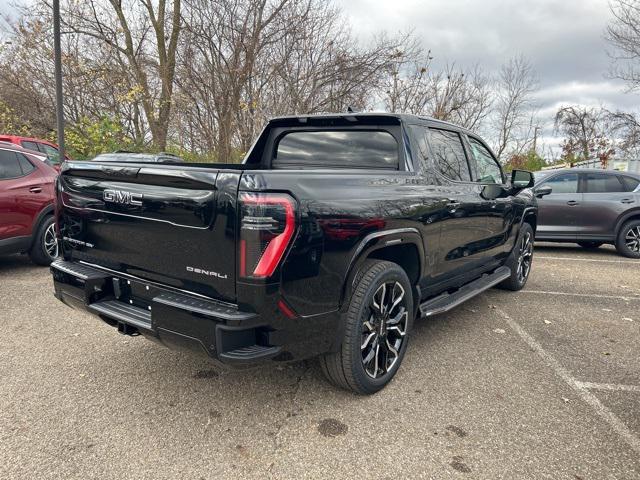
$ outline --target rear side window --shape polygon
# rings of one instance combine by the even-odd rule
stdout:
[[[626,176],[622,176],[621,179],[625,187],[625,191],[628,192],[632,192],[636,190],[639,186],[640,184],[640,180],[630,177]]]
[[[366,168],[398,170],[399,166],[398,144],[393,136],[388,131],[364,130],[329,130],[325,131],[295,131],[287,133],[279,140],[272,163],[272,169],[288,169],[313,168],[317,169],[336,168]]]
[[[18,158],[14,152],[5,150],[0,150],[0,179],[9,179],[14,178],[21,177],[23,174]]]
[[[60,154],[58,149],[46,144],[45,144],[40,143],[39,146],[40,150],[48,156],[49,156],[51,160],[55,163],[61,163],[59,162],[60,156]]]
[[[487,148],[479,141],[471,137],[468,137],[470,147],[475,166],[476,173],[475,180],[476,182],[489,184],[499,184],[503,183],[502,173],[500,167]]]
[[[595,174],[586,174],[586,186],[585,193],[607,193],[622,192],[626,190],[617,175]]]
[[[26,141],[22,141],[21,144],[23,148],[38,152],[39,150],[38,145],[36,142]]]
[[[35,169],[34,165],[23,155],[19,153],[16,153],[17,158],[19,163],[22,170],[22,174],[26,175],[27,174],[31,172]]]
[[[552,178],[543,183],[552,188],[552,194],[570,194],[577,193],[578,189],[578,174],[572,173],[562,174]]]
[[[449,179],[457,181],[470,181],[471,179],[468,165],[464,149],[460,135],[456,132],[434,129],[429,129],[429,135],[431,148],[433,152],[436,168]]]

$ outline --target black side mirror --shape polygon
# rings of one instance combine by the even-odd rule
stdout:
[[[535,183],[534,175],[531,172],[523,170],[513,170],[511,176],[511,185],[513,190],[520,190],[533,187]]]
[[[552,193],[552,187],[548,186],[540,186],[534,190],[536,198],[541,198]]]

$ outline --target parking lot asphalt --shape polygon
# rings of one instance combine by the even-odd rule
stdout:
[[[328,385],[313,362],[238,372],[217,370],[206,359],[169,350],[141,338],[126,337],[91,316],[70,309],[54,299],[49,271],[32,265],[26,257],[0,257],[0,479],[98,478],[103,479],[325,478],[640,479],[640,262],[618,257],[610,246],[591,252],[572,245],[539,244],[536,249],[532,274],[525,290],[517,293],[491,290],[444,315],[417,322],[402,367],[392,384],[372,397],[358,397]]]

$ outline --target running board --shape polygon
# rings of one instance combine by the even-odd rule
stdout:
[[[461,287],[453,293],[446,293],[420,304],[421,317],[426,317],[446,312],[479,294],[480,293],[498,284],[508,278],[511,274],[511,270],[503,265],[490,274],[485,274],[481,277]]]

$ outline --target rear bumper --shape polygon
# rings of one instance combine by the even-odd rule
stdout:
[[[270,319],[256,312],[240,311],[237,306],[217,302],[129,276],[124,276],[77,262],[55,261],[51,266],[56,297],[69,306],[92,313],[124,334],[135,335],[140,334],[157,341],[169,347],[203,353],[224,364],[239,365],[253,364],[268,361],[287,361],[310,357],[330,349],[337,326],[337,315],[331,314],[307,318],[290,319],[272,314]]]

